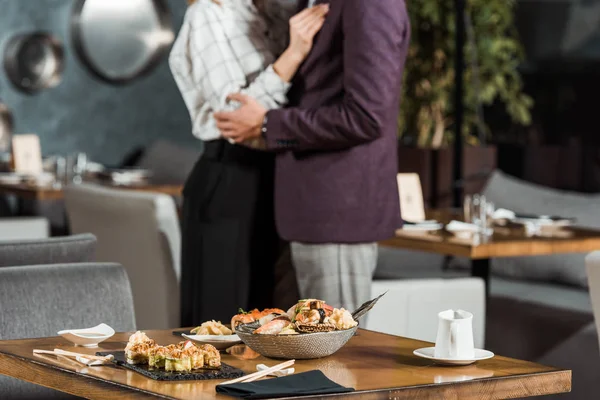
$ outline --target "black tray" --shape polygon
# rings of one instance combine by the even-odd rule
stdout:
[[[146,365],[133,365],[127,363],[124,351],[116,352],[100,352],[96,355],[105,356],[111,353],[114,357],[113,362],[120,366],[131,370],[141,374],[151,379],[162,381],[204,380],[215,379],[234,379],[243,376],[244,372],[239,369],[223,363],[221,363],[221,368],[217,370],[203,369],[205,370],[197,370],[187,373],[166,371],[162,369],[153,369]]]
[[[172,334],[176,336],[180,336],[183,337],[182,334],[191,335],[195,335],[191,333],[191,330],[176,330],[178,331],[173,331]]]

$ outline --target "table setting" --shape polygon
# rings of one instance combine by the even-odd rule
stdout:
[[[465,195],[462,212],[462,218],[458,218],[459,214],[455,213],[449,221],[439,221],[435,219],[425,219],[418,221],[403,221],[401,232],[412,233],[417,232],[453,237],[458,239],[473,240],[479,243],[484,242],[495,234],[502,235],[521,235],[525,237],[566,237],[570,235],[568,228],[576,222],[574,218],[557,216],[518,213],[514,211],[502,208],[495,208],[494,203],[481,194]]]
[[[192,329],[170,331],[169,335],[156,331],[140,331],[123,336],[104,323],[90,328],[68,329],[58,332],[59,339],[33,348],[32,355],[40,360],[67,361],[81,366],[77,371],[85,371],[86,376],[118,376],[119,369],[140,377],[134,380],[148,379],[143,387],[169,391],[172,383],[183,384],[190,393],[195,382],[215,382],[207,386],[215,395],[251,399],[354,393],[361,390],[360,376],[348,370],[348,360],[353,359],[360,346],[371,345],[375,350],[378,344],[394,337],[358,329],[359,319],[368,313],[385,292],[352,312],[334,307],[319,299],[302,299],[287,310],[274,308],[237,313],[233,316],[230,324],[225,325],[218,321],[207,321]],[[496,356],[489,351],[474,348],[472,328],[473,315],[467,311],[448,309],[430,317],[439,319],[435,346],[423,347],[423,342],[405,340],[407,356],[398,364],[396,357],[376,356],[373,360],[385,361],[391,373],[405,369],[440,366],[449,370],[435,370],[425,378],[430,383],[464,382],[495,375],[485,367],[474,369],[471,365],[489,360]],[[255,354],[251,357],[234,357],[235,352],[230,350],[245,347]],[[294,347],[303,340],[313,342],[316,350]],[[342,341],[333,340],[339,332],[349,332]],[[223,338],[219,349],[209,343],[218,342],[217,336]],[[107,375],[101,368],[111,368],[115,371]],[[0,341],[0,368],[2,364],[2,345]],[[72,348],[65,346],[65,341],[72,344]],[[239,338],[229,340],[230,335]],[[130,376],[126,381],[134,382]]]

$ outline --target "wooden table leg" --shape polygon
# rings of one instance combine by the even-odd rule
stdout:
[[[490,274],[490,259],[476,259],[471,261],[471,273],[473,277],[479,277],[484,280],[485,288],[486,304],[489,298]]]

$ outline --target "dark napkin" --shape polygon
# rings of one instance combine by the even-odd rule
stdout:
[[[328,379],[319,369],[287,376],[248,383],[240,383],[216,386],[217,393],[248,399],[257,399],[283,397],[294,395],[298,396],[303,395],[315,395],[354,392],[354,388],[346,388]]]

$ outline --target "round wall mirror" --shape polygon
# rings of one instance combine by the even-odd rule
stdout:
[[[166,0],[76,0],[72,23],[72,36],[77,54],[83,64],[97,77],[109,83],[126,83],[151,71],[161,60],[174,39],[170,13]]]
[[[17,89],[30,94],[56,86],[61,81],[64,64],[64,54],[62,44],[54,37],[46,33],[38,32],[37,33],[21,34],[10,39],[5,49],[4,60],[4,65],[8,78]]]

